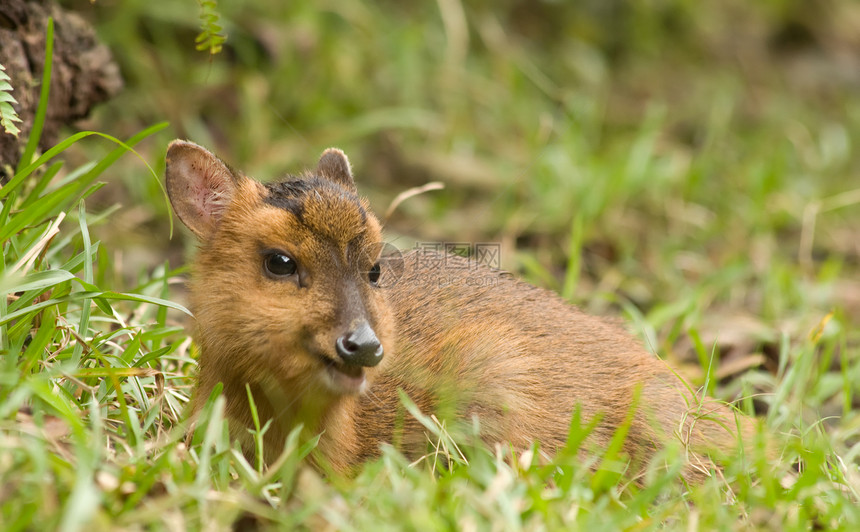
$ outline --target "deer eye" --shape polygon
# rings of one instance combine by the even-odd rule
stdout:
[[[381,270],[380,263],[376,262],[373,266],[368,273],[368,278],[371,284],[376,285],[378,282],[381,274]]]
[[[263,264],[266,273],[273,278],[281,278],[293,275],[297,272],[297,262],[286,254],[281,252],[271,252],[265,255]]]

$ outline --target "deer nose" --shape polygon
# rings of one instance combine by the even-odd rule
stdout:
[[[383,354],[383,347],[373,330],[367,322],[363,321],[356,327],[352,330],[341,336],[336,341],[336,350],[344,364],[352,366],[369,367],[375,366],[382,360]]]

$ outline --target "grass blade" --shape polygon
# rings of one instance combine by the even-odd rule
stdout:
[[[54,33],[53,18],[48,17],[45,42],[45,56],[39,101],[33,121],[32,129],[17,168],[17,173],[32,160],[38,146],[45,120],[47,108],[49,102],[53,57],[53,39]]]

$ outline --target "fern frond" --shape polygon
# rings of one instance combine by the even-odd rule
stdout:
[[[223,28],[220,23],[220,15],[217,11],[217,2],[214,0],[198,0],[201,9],[200,16],[200,25],[201,31],[195,39],[196,49],[200,51],[207,50],[213,55],[221,52],[223,43],[226,42],[227,37],[222,32]]]
[[[16,126],[15,122],[22,122],[12,105],[18,103],[12,95],[13,88],[10,83],[11,79],[5,72],[5,67],[0,63],[0,125],[6,133],[11,134],[17,137],[21,130]]]

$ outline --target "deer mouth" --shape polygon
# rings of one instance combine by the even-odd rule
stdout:
[[[321,357],[324,365],[324,380],[331,391],[345,395],[353,395],[362,393],[367,388],[367,382],[365,368],[358,366],[352,366],[337,362],[327,357]]]

